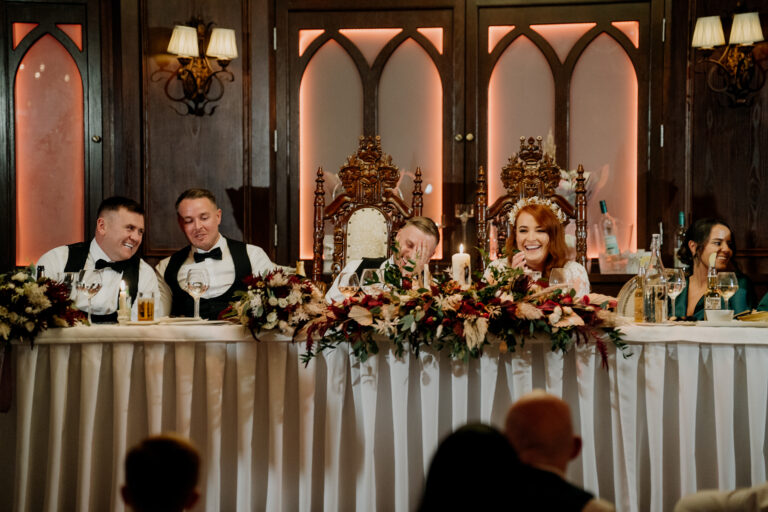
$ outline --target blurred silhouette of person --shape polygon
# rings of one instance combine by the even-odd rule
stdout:
[[[587,512],[600,512],[614,511],[615,507],[611,503],[594,497],[588,492],[566,481],[565,475],[568,463],[579,455],[581,448],[581,438],[573,433],[570,409],[566,402],[541,390],[536,390],[524,395],[510,407],[506,420],[505,433],[522,463],[547,473],[559,481],[557,487],[551,485],[541,486],[533,480],[527,489],[533,495],[540,494],[538,504],[541,509],[554,510],[575,510]],[[562,501],[559,508],[553,508],[550,502],[552,491],[556,487]]]
[[[174,435],[160,435],[147,438],[128,452],[125,461],[125,484],[121,490],[124,502],[135,512],[178,512],[190,509],[198,502],[199,494],[197,486],[200,464],[200,457],[196,449],[189,441]]]

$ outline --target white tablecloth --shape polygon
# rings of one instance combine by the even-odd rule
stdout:
[[[305,366],[299,360],[304,348],[272,334],[256,343],[244,329],[234,326],[107,326],[50,330],[38,339],[36,349],[14,346],[16,392],[11,412],[0,416],[0,510],[124,510],[119,497],[125,451],[148,434],[172,430],[192,438],[205,460],[200,485],[203,497],[196,510],[411,510],[416,507],[429,461],[440,439],[467,421],[485,421],[500,427],[511,401],[536,386],[562,396],[571,404],[576,426],[584,441],[582,455],[569,466],[569,479],[604,498],[615,501],[620,510],[670,510],[680,494],[710,487],[731,488],[765,481],[766,405],[768,401],[768,328],[623,327],[633,355],[627,359],[610,349],[608,370],[603,369],[593,345],[574,349],[564,356],[549,352],[547,343],[531,342],[514,354],[499,355],[492,350],[467,365],[427,351],[417,356],[396,357],[386,342],[378,355],[361,364],[345,350],[335,350]]]

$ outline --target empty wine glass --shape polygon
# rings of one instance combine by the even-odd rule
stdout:
[[[188,271],[185,287],[186,291],[194,298],[194,318],[200,319],[199,306],[200,299],[207,290],[209,286],[209,276],[206,269],[198,268],[193,268]]]
[[[363,292],[368,295],[372,295],[377,293],[381,293],[383,289],[383,270],[379,269],[364,269],[362,275],[361,282],[362,286],[361,287]]]
[[[76,292],[79,273],[77,272],[60,272],[52,275],[51,278],[53,281],[64,286],[66,289],[70,298],[72,298],[74,292]]]
[[[720,292],[726,303],[726,309],[730,309],[729,305],[729,301],[739,288],[737,276],[734,272],[718,272],[717,277],[717,285]]]
[[[81,270],[78,274],[75,286],[78,292],[81,292],[86,294],[88,302],[88,321],[91,325],[92,315],[92,299],[102,288],[102,270]]]
[[[670,299],[670,303],[669,316],[674,316],[676,297],[680,295],[686,286],[686,279],[683,270],[678,268],[671,268],[666,270],[665,268],[664,275],[667,286],[667,294]]]
[[[356,294],[360,287],[360,282],[356,272],[342,272],[339,276],[338,289],[346,298],[350,298]]]
[[[552,268],[549,279],[549,286],[562,286],[567,285],[567,281],[565,271],[563,268]]]
[[[474,218],[474,204],[455,204],[455,217],[461,221],[462,227],[462,240],[465,244],[467,239],[466,234],[466,227],[468,219]]]

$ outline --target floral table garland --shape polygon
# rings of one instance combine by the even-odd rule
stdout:
[[[333,349],[346,341],[360,361],[378,352],[377,335],[389,338],[394,345],[397,355],[402,355],[407,348],[417,355],[424,346],[448,351],[451,357],[466,361],[480,356],[484,346],[497,345],[501,352],[513,351],[528,338],[543,334],[550,336],[552,351],[566,351],[575,344],[594,342],[605,367],[608,355],[607,343],[613,343],[626,356],[630,356],[616,326],[615,299],[597,294],[576,298],[574,291],[548,286],[546,281],[535,281],[518,269],[494,269],[488,283],[480,281],[464,290],[454,281],[438,277],[428,287],[414,289],[396,266],[390,265],[385,268],[383,283],[363,283],[374,293],[360,293],[343,301],[326,304],[323,293],[308,279],[276,270],[261,276],[251,276],[246,279],[247,291],[238,292],[224,315],[249,327],[255,339],[259,330],[277,329],[295,339],[306,338],[306,351],[302,357],[305,363],[323,351]]]
[[[4,345],[8,346],[11,340],[28,341],[32,346],[38,334],[50,327],[63,327],[72,326],[79,322],[86,322],[86,315],[74,307],[69,291],[66,286],[46,278],[34,279],[35,267],[31,267],[21,270],[16,270],[0,274],[0,339]]]

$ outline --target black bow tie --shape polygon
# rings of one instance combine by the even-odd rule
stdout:
[[[113,262],[109,262],[102,259],[98,259],[95,264],[95,268],[98,270],[103,269],[108,267],[112,269],[116,272],[124,272],[128,266],[129,260],[125,260]]]
[[[209,252],[204,253],[196,252],[193,254],[194,260],[197,263],[201,262],[208,258],[214,258],[212,259],[222,260],[222,253],[221,248],[217,247]]]

